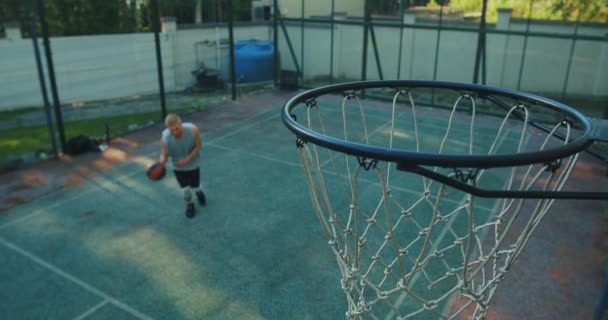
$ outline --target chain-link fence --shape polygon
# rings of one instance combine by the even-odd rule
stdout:
[[[252,22],[244,1],[222,2],[212,2],[212,9],[184,6],[197,1],[77,1],[68,6],[62,1],[1,2],[0,7],[0,70],[2,74],[0,95],[1,167],[7,169],[62,153],[74,154],[103,148],[105,141],[115,136],[160,122],[167,113],[185,114],[201,110],[210,105],[220,104],[242,93],[261,89],[273,80],[274,49],[268,41],[272,31],[268,15],[264,21]],[[238,45],[246,39],[250,44],[259,41],[271,46],[263,53],[269,56],[262,78],[254,60],[258,51],[237,54],[234,87],[232,74],[231,43]]]
[[[10,167],[65,151],[71,138],[83,136],[101,143],[107,138],[159,122],[169,112],[184,114],[222,103],[247,92],[263,90],[274,85],[284,88],[311,87],[354,80],[390,79],[433,80],[479,83],[537,93],[570,105],[593,117],[608,119],[608,58],[607,23],[601,2],[575,3],[566,9],[550,1],[543,5],[530,0],[505,3],[498,0],[474,1],[313,1],[309,0],[213,1],[76,1],[69,7],[65,1],[10,1],[0,3],[0,148],[2,168]]]

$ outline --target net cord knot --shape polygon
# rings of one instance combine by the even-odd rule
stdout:
[[[359,157],[358,155],[357,160],[360,166],[364,168],[367,172],[368,171],[371,169],[375,169],[378,163],[378,160],[376,159],[368,159],[364,157]]]

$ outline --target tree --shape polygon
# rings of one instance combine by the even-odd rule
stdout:
[[[400,12],[400,0],[379,0],[377,1],[367,0],[368,9],[371,14],[392,15],[398,15]]]
[[[125,32],[130,31],[136,31],[135,26],[135,19],[133,19],[133,12],[130,6],[135,2],[131,0],[129,4],[127,1],[122,1],[119,5],[118,12],[119,30],[124,30]]]
[[[137,30],[140,31],[144,32],[148,32],[152,30],[150,6],[149,0],[147,0],[140,3],[140,4],[137,11]]]
[[[570,20],[576,20],[580,18],[581,21],[585,21],[608,22],[608,1],[576,0],[553,0],[549,6],[549,11],[553,17],[556,17],[563,21]]]
[[[228,0],[207,0],[203,1],[191,0],[145,0],[140,7],[140,11],[145,11],[139,15],[148,15],[150,8],[149,1],[159,1],[159,6],[160,16],[170,16],[175,17],[178,23],[185,24],[196,23],[196,14],[199,9],[202,22],[211,23],[227,22],[228,18]],[[251,0],[232,0],[234,19],[238,21],[249,21],[251,18]]]
[[[488,21],[496,21],[497,14],[495,9],[508,7],[513,9],[513,15],[522,18],[526,18],[550,20],[575,21],[580,16],[580,21],[597,22],[608,22],[608,0],[493,0],[495,1],[488,0],[488,6],[487,13]],[[482,0],[449,0],[449,6],[460,8],[466,13],[477,13],[481,12],[482,4]]]
[[[214,22],[216,23],[228,21],[228,0],[206,0],[202,2],[202,23],[208,23]],[[251,4],[251,0],[232,0],[233,15],[234,21],[251,21],[251,12],[252,8]]]
[[[50,35],[55,36],[81,35],[90,34],[117,33],[133,32],[133,18],[128,14],[129,10],[126,0],[44,0],[43,3]],[[0,21],[17,21],[21,24],[24,35],[29,35],[29,20],[32,19],[37,25],[40,31],[40,25],[37,0],[12,0],[0,2]]]
[[[227,2],[223,0],[207,0],[202,2],[203,18],[203,23],[207,22],[208,23],[219,23],[225,21],[227,21],[227,17],[225,17],[225,12],[227,12]]]
[[[32,10],[31,3],[23,2],[19,0],[9,0],[5,1],[0,1],[0,23],[7,22],[16,22],[20,23],[22,31],[25,35],[29,35],[27,24],[29,23],[30,13]]]
[[[195,16],[196,0],[161,0],[159,8],[160,16],[171,16],[176,18],[179,23],[185,23],[189,24],[195,22]]]

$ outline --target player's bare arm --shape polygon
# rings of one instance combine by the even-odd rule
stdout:
[[[166,144],[163,140],[162,137],[160,141],[161,149],[161,154],[159,160],[161,163],[165,164],[168,159],[169,155],[168,148]]]

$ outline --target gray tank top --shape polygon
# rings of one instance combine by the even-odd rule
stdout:
[[[171,135],[169,130],[167,127],[162,133],[162,140],[167,145],[170,158],[173,169],[177,171],[184,171],[197,169],[199,166],[199,153],[197,153],[195,157],[183,167],[176,167],[175,162],[185,158],[195,146],[195,141],[193,133],[193,123],[182,123],[183,129],[183,133],[181,137],[177,139]]]

